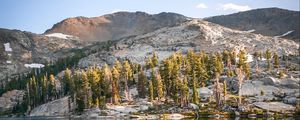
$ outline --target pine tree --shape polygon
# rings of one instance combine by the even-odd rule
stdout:
[[[82,78],[82,83],[81,85],[84,96],[85,109],[86,107],[87,109],[91,107],[91,103],[90,90],[89,80],[87,75],[85,71],[82,71],[81,78],[82,76],[81,80]]]
[[[189,91],[188,80],[187,76],[185,76],[182,82],[181,86],[180,90],[181,88],[181,106],[183,107],[188,105],[189,101],[188,102],[189,98]]]
[[[236,65],[236,62],[237,54],[234,49],[232,51],[231,49],[229,56],[230,56],[230,60],[232,65]]]
[[[137,86],[138,96],[141,98],[145,98],[146,96],[145,95],[146,91],[146,87],[147,79],[145,75],[143,70],[142,69],[141,67],[140,70],[140,71],[138,75],[138,81]]]
[[[225,62],[226,67],[229,67],[231,63],[230,59],[230,55],[229,51],[225,50],[224,50],[222,54],[223,58],[222,56],[223,60],[224,64]]]
[[[267,49],[265,53],[265,55],[267,62],[267,70],[269,71],[271,69],[271,65],[270,61],[271,57],[271,53],[269,49]]]
[[[49,83],[48,84],[49,86],[48,93],[51,101],[52,100],[57,98],[56,83],[55,78],[53,74],[51,74],[49,78]]]
[[[239,54],[238,55],[239,59],[238,64],[238,68],[241,68],[244,73],[245,73],[246,79],[249,79],[250,77],[250,67],[248,63],[246,63],[246,58],[245,53],[246,55],[245,51],[241,50]]]
[[[128,80],[129,82],[132,77],[132,70],[130,65],[128,61],[125,61],[123,65],[123,69],[122,72],[123,70],[123,75],[121,76],[124,76],[124,80],[125,86],[124,84],[125,89],[124,91],[126,100],[128,101],[132,101],[131,95],[129,89],[128,82]]]
[[[274,62],[274,68],[279,68],[280,64],[279,63],[279,58],[276,52],[275,51],[273,56]]]
[[[47,82],[48,81],[46,76],[43,76],[42,81],[42,96],[41,97],[43,102],[45,103],[47,100],[47,91],[48,87]]]
[[[87,74],[89,81],[90,86],[92,94],[91,99],[92,97],[92,106],[94,107],[98,107],[99,105],[99,101],[98,97],[99,99],[100,87],[98,85],[99,80],[100,82],[100,77],[96,70],[97,69],[92,69],[90,68],[87,73]]]
[[[199,104],[199,94],[197,89],[197,85],[198,83],[197,82],[195,73],[193,71],[192,80],[192,88],[193,92],[192,97],[192,102],[195,104]]]
[[[242,68],[246,63],[245,60],[246,62],[246,55],[245,57],[246,54],[244,50],[240,50],[239,54],[238,55],[239,60],[238,61],[237,66],[238,68]]]
[[[158,57],[156,52],[153,52],[153,54],[151,60],[154,67],[158,66]]]
[[[151,103],[152,102],[154,98],[154,93],[152,81],[150,80],[148,84],[148,93],[149,91],[148,98]]]
[[[167,100],[171,93],[172,80],[171,79],[172,63],[169,59],[167,59],[163,61],[163,65],[161,66],[162,68],[161,67],[161,72],[160,72],[163,79],[163,82],[165,86],[166,96],[165,95],[166,99],[166,103],[168,100]]]
[[[157,74],[156,78],[157,82],[157,86],[156,89],[157,87],[156,91],[157,89],[158,100],[161,100],[162,99],[164,94],[163,91],[163,85],[162,80],[160,74]]]
[[[206,68],[203,64],[200,57],[196,57],[198,58],[195,58],[195,66],[194,70],[196,74],[196,78],[198,78],[198,80],[203,87],[205,86],[205,83],[208,78],[208,73],[206,72]]]
[[[243,67],[243,69],[245,73],[246,80],[249,80],[250,76],[250,66],[247,62]]]
[[[112,94],[113,104],[119,104],[119,102],[120,98],[118,97],[120,97],[119,92],[118,86],[118,82],[120,75],[120,74],[116,68],[114,66],[112,69],[112,73],[111,71],[112,75]]]
[[[64,95],[70,94],[71,86],[72,82],[71,84],[72,80],[71,79],[71,71],[67,68],[64,72],[63,81]]]
[[[227,83],[225,79],[223,82],[223,90],[224,94],[223,92],[224,98],[224,102],[226,102],[227,90]]]

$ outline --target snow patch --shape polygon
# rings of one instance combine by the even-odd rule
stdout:
[[[31,63],[33,64],[25,64],[23,65],[27,68],[41,68],[45,67],[45,65],[36,63]]]
[[[283,37],[288,35],[292,33],[293,31],[294,33],[294,30],[290,30],[292,31],[289,31],[281,35],[273,37],[276,38]]]
[[[249,54],[248,54],[244,57],[246,57],[246,61],[244,62],[248,63],[253,62],[253,55]],[[240,60],[238,59],[240,58],[236,58],[236,61]]]
[[[67,35],[62,33],[50,33],[52,34],[48,34],[44,36],[53,37],[61,38],[64,39],[73,38],[75,37],[71,35]]]
[[[244,32],[251,33],[255,31],[255,29],[254,29],[250,30]]]
[[[4,45],[6,53],[7,52],[11,52],[12,50],[11,46],[10,48],[10,43],[5,43]]]

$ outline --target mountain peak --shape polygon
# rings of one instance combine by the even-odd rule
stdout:
[[[152,15],[144,12],[136,11],[138,12],[118,12],[97,17],[85,17],[79,16],[81,17],[68,18],[56,24],[50,29],[48,29],[44,34],[57,33],[61,33],[76,36],[83,40],[94,41],[104,41],[117,39],[128,36],[141,34],[153,31],[160,28],[173,26],[178,25],[182,23],[188,19],[184,16],[179,14],[173,13],[167,13],[165,12],[157,14]]]

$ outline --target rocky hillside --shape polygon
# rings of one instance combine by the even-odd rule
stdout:
[[[64,39],[59,36],[53,37],[55,36],[47,36],[16,30],[0,29],[0,81],[7,76],[11,76],[28,71],[31,68],[36,68],[41,66],[46,63],[59,58],[67,56],[66,51],[72,48],[78,48],[84,45],[79,42],[77,38],[72,38]]]
[[[124,37],[146,33],[151,32],[155,30],[160,28],[173,26],[178,25],[182,23],[188,19],[185,16],[173,13],[165,13],[165,12],[157,14],[152,15],[142,12],[116,12],[118,13],[109,14],[98,17],[86,18],[88,17],[81,17],[69,18],[62,21],[56,24],[50,29],[48,29],[44,34],[55,33],[62,33],[79,37],[80,39],[90,41],[104,41],[118,39]]]
[[[196,19],[195,19],[174,27],[166,27],[146,34],[128,37],[120,39],[115,45],[111,47],[111,53],[106,52],[93,54],[88,57],[81,60],[80,62],[80,66],[85,67],[91,65],[98,65],[105,62],[109,63],[113,63],[114,59],[128,59],[132,61],[140,63],[144,62],[145,58],[154,51],[157,52],[160,59],[163,59],[169,56],[175,51],[182,50],[180,51],[185,52],[189,49],[194,49],[195,51],[204,50],[210,53],[234,48],[239,49],[244,49],[248,52],[251,53],[255,51],[264,51],[268,48],[279,53],[296,54],[298,46],[294,41],[280,38],[268,37],[256,34],[240,31],[234,30],[212,23]]]
[[[292,11],[283,9],[275,8],[265,8],[261,9],[257,9],[228,15],[217,16],[203,19],[206,20],[210,22],[216,23],[229,28],[245,31],[250,31],[264,35],[271,36],[281,36],[284,38],[292,39],[299,42],[300,40],[300,12],[298,11]]]

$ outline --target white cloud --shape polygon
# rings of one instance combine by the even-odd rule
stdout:
[[[239,5],[231,3],[226,3],[228,4],[222,4],[221,7],[223,10],[229,10],[242,11],[246,11],[252,9],[247,5]]]
[[[202,8],[203,9],[208,7],[203,3],[200,3],[195,7],[198,8]]]

